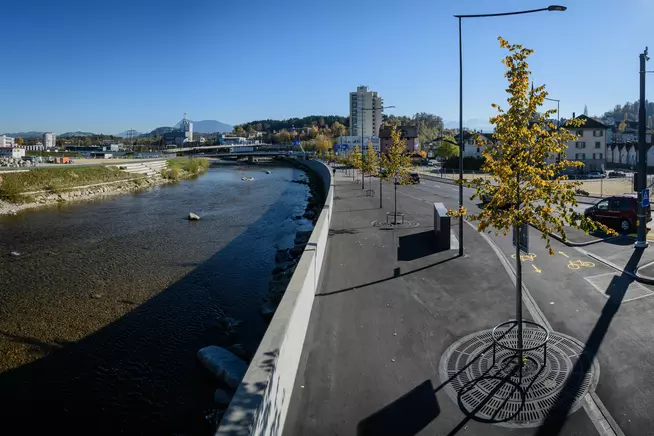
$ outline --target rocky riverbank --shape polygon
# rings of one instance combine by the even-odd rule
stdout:
[[[176,170],[175,177],[166,177],[159,174],[151,176],[134,177],[116,181],[73,187],[61,190],[53,189],[22,193],[15,203],[0,199],[0,215],[12,215],[27,209],[58,204],[67,202],[82,201],[130,193],[168,183],[174,183],[180,180],[195,177],[206,169],[193,173],[183,170]],[[0,184],[3,176],[0,173]]]
[[[292,247],[278,249],[275,258],[276,267],[272,272],[272,277],[267,295],[264,299],[261,309],[261,313],[267,320],[271,320],[279,304],[294,273],[298,262],[305,248],[312,233],[312,230],[296,232],[293,245]],[[317,177],[309,172],[307,177],[292,181],[292,182],[307,185],[310,189],[310,195],[303,215],[299,215],[293,216],[295,220],[305,219],[311,221],[314,227],[321,210],[324,200]]]

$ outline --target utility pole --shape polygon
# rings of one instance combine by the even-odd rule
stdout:
[[[362,190],[365,189],[365,182],[364,184],[365,175],[363,170],[364,166],[364,148],[363,144],[364,140],[364,125],[363,121],[365,112],[363,107],[361,110],[362,119],[361,126],[361,162],[362,184]],[[373,105],[372,109],[374,110],[374,98],[373,101]]]
[[[638,198],[638,204],[637,215],[638,219],[637,240],[635,244],[635,248],[646,248],[648,245],[646,240],[647,224],[646,214],[647,208],[643,206],[642,200],[644,190],[646,189],[647,156],[646,135],[646,109],[645,105],[646,69],[646,61],[649,59],[647,46],[644,51],[640,56],[640,92],[639,115],[639,120],[638,141],[639,145],[638,154],[638,190],[637,194]]]

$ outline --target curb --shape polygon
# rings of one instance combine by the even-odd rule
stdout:
[[[438,177],[432,175],[428,175],[421,173],[419,173],[421,178],[423,178],[430,181],[435,181],[451,185],[455,185],[457,183],[454,181],[449,179]]]
[[[586,255],[618,271],[626,274],[634,278],[637,282],[652,285],[654,285],[654,278],[648,276],[642,275],[638,273],[639,267],[638,267],[633,271],[629,271],[600,256],[585,250],[579,249],[577,250]]]
[[[633,274],[639,282],[647,284],[654,284],[654,277],[652,277],[645,275],[640,274],[639,271],[640,267],[637,266]]]
[[[564,240],[563,237],[555,233],[549,233],[549,236],[562,243],[570,247],[582,247],[591,245],[602,242],[610,241],[619,238],[623,237],[622,235],[614,236],[609,237],[604,239],[595,239],[590,241],[580,242],[576,242],[568,240]],[[539,231],[536,227],[530,224],[530,226]]]

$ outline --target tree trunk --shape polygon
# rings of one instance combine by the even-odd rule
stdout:
[[[517,335],[517,344],[519,349],[523,348],[522,314],[522,294],[521,289],[522,275],[522,271],[520,251],[520,224],[519,221],[515,228],[516,242],[516,307]],[[516,200],[518,211],[520,208],[520,175],[518,171],[516,177],[517,181],[516,190]],[[519,364],[523,365],[523,356],[522,351],[519,351]]]
[[[517,332],[518,337],[517,342],[518,348],[522,348],[523,344],[522,327],[522,297],[521,286],[522,272],[520,246],[520,225],[516,225],[514,230],[516,237],[516,310]],[[521,351],[519,351],[519,361],[522,366],[523,355]]]
[[[397,180],[395,180],[394,185],[394,224],[397,224]]]

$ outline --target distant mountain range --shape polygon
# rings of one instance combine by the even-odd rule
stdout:
[[[6,133],[1,134],[4,135],[15,138],[21,137],[25,139],[32,138],[38,138],[42,136],[44,132],[29,131],[29,132]]]
[[[147,138],[151,137],[155,135],[162,136],[166,133],[169,133],[176,129],[173,127],[158,127],[148,133],[144,133],[138,136],[141,138]]]
[[[193,132],[201,134],[212,133],[218,132],[223,133],[232,132],[233,126],[214,120],[203,120],[201,121],[191,121],[193,124]],[[155,135],[162,135],[178,128],[181,124],[181,120],[172,127],[159,127],[148,133],[144,133],[131,130],[127,130],[113,135],[124,138],[129,136],[134,137],[149,137]],[[37,138],[42,136],[44,132],[30,131],[26,132],[6,133],[3,134],[14,138],[21,137],[25,139],[32,138]],[[98,134],[90,132],[75,131],[57,134],[58,137],[63,138],[78,136],[92,136]]]
[[[139,132],[134,130],[126,130],[126,131],[118,133],[113,136],[115,136],[123,138],[127,138],[128,136],[135,137],[139,137],[144,134],[143,132]]]
[[[483,119],[474,118],[470,119],[464,120],[464,129],[479,130],[490,132],[492,132],[494,128],[488,121],[488,119]],[[459,129],[459,120],[453,121],[449,120],[445,120],[444,127],[450,129]]]
[[[233,130],[233,126],[214,120],[208,120],[196,121],[190,120],[193,124],[193,132],[196,133],[217,133],[215,132],[224,133],[230,132]],[[175,129],[180,127],[182,120],[181,120],[175,125]]]
[[[81,136],[92,136],[96,135],[96,133],[88,132],[77,131],[75,132],[67,132],[60,134],[56,136],[60,138],[65,138]]]

